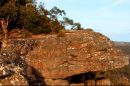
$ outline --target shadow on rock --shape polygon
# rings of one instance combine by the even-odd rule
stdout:
[[[29,85],[32,86],[34,85],[39,86],[46,86],[45,82],[44,81],[44,77],[42,77],[41,73],[36,70],[37,69],[32,68],[32,74],[33,76],[32,77],[28,77]]]
[[[24,70],[22,73],[22,74],[27,80],[29,84],[29,86],[34,86],[32,85],[41,86],[46,86],[45,82],[44,81],[44,76],[43,78],[40,72],[39,72],[35,69],[27,64],[26,62],[22,57],[21,55],[21,58],[18,54],[17,57],[13,62],[13,64],[14,62],[16,66],[18,66]]]

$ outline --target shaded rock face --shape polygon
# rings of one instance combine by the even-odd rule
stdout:
[[[30,85],[44,85],[47,83],[51,85],[57,84],[61,82],[66,82],[62,84],[68,84],[69,80],[70,77],[80,74],[82,74],[90,72],[103,71],[112,70],[118,68],[124,67],[124,66],[129,64],[128,60],[128,56],[124,54],[119,50],[115,48],[114,47],[112,42],[105,36],[99,33],[91,31],[84,30],[82,31],[70,31],[69,33],[65,33],[65,36],[61,37],[60,37],[56,35],[47,35],[40,38],[34,39],[35,38],[19,39],[9,39],[8,42],[8,46],[6,46],[6,48],[1,49],[0,54],[0,61],[4,64],[12,65],[12,63],[13,63],[15,67],[21,68],[23,70],[20,74],[18,73],[20,79],[25,79],[25,83],[26,82]],[[9,72],[8,71],[5,66],[5,72],[6,70],[8,72],[3,74],[6,74],[1,76],[10,76],[14,75],[15,78],[17,75],[17,73]],[[87,79],[92,79],[87,77],[90,74],[86,75]],[[96,83],[95,80],[91,84]],[[0,71],[1,74],[4,71]],[[67,79],[68,81],[67,81],[63,79]],[[81,84],[85,84],[83,83],[78,83]],[[45,78],[45,82],[43,82],[44,80]]]
[[[7,59],[0,58],[0,85],[28,85],[28,83],[25,77],[21,74],[23,71],[23,69],[17,66],[12,63],[12,64],[8,62],[10,61],[7,61]],[[3,54],[6,55],[6,53]]]
[[[29,51],[33,48],[30,47],[34,45],[27,45],[26,46],[26,42],[28,44],[28,42],[23,41],[21,42],[20,40],[20,42],[16,40],[11,40],[11,41],[9,40],[7,45],[9,45],[5,47],[7,48],[2,48],[0,52],[0,85],[20,85],[24,86],[33,85],[44,85],[43,79],[39,72],[32,67],[27,64],[24,59],[24,55],[26,55],[28,51]],[[18,43],[17,44],[17,45],[14,44]]]

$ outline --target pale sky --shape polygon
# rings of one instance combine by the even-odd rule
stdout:
[[[130,43],[130,35],[129,37],[130,31],[130,0],[36,0],[39,2],[41,1],[45,3],[45,8],[50,9],[54,6],[56,6],[61,9],[65,10],[66,13],[68,17],[72,19],[77,22],[80,22],[83,27],[86,28],[91,28],[95,31],[103,33],[103,34],[108,36],[111,40],[116,41],[129,41]]]

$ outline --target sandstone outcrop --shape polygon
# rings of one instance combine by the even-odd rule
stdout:
[[[21,74],[23,71],[23,69],[18,66],[16,66],[13,62],[11,58],[9,62],[6,57],[2,57],[5,56],[6,56],[7,53],[0,53],[0,54],[4,54],[2,55],[4,56],[0,55],[1,56],[0,59],[0,85],[4,86],[3,85],[5,86],[10,85],[26,85],[27,86],[28,84],[28,83],[25,77]]]
[[[68,84],[75,85],[73,78],[73,77],[77,77],[82,81],[76,84],[82,84],[84,85],[86,81],[87,83],[85,84],[89,84],[106,83],[106,85],[110,84],[110,81],[103,75],[102,74],[109,70],[111,70],[124,67],[124,66],[129,64],[129,60],[128,62],[129,57],[127,55],[123,54],[121,50],[115,48],[111,40],[105,36],[97,32],[96,32],[89,30],[80,30],[78,31],[72,31],[66,32],[64,36],[60,37],[55,34],[42,36],[41,38],[36,38],[16,39],[9,39],[8,41],[8,45],[5,49],[1,49],[1,52],[7,52],[12,53],[10,57],[10,61],[15,63],[16,67],[18,64],[27,74],[28,75],[32,74],[32,69],[30,69],[30,67],[35,68],[33,69],[37,70],[44,79],[43,80],[46,85],[52,85],[60,83],[59,85],[63,85]],[[26,62],[22,64],[17,57],[19,57]],[[7,55],[4,57],[8,57]],[[62,84],[59,82],[63,82]],[[78,77],[82,76],[81,78]],[[91,81],[92,79],[92,82],[88,82]]]
[[[43,39],[36,40],[38,45],[30,52],[26,55],[26,62],[33,66],[41,72],[44,77],[48,78],[59,79],[66,78],[73,75],[84,73],[91,71],[104,71],[111,70],[116,68],[120,68],[124,66],[129,64],[128,59],[128,57],[119,50],[113,47],[113,43],[105,36],[99,33],[98,33],[91,31],[74,31],[76,32],[66,33],[66,36],[62,37],[58,37],[55,35],[49,35],[42,38]]]
[[[5,86],[11,86],[9,85],[13,86],[18,85],[22,86],[35,85],[44,85],[43,79],[42,78],[37,71],[26,63],[23,57],[24,57],[25,53],[21,52],[23,51],[22,49],[20,53],[19,50],[20,49],[21,49],[22,44],[20,44],[14,47],[15,46],[12,46],[11,42],[7,44],[9,46],[6,46],[6,48],[1,49],[0,54],[0,85]],[[24,49],[26,48],[24,47],[23,47]]]

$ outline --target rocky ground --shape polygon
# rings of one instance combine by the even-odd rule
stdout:
[[[129,85],[129,81],[130,75],[129,71],[130,69],[128,63],[129,65],[129,56],[125,54],[120,50],[117,48],[115,48],[119,46],[114,46],[114,44],[110,39],[103,35],[99,33],[95,32],[91,30],[87,30],[83,31],[73,31],[67,32],[63,35],[56,35],[56,34],[40,36],[32,38],[31,37],[25,38],[25,35],[21,35],[17,34],[19,38],[15,38],[16,34],[9,36],[13,38],[8,39],[6,42],[1,41],[0,60],[0,85],[30,85],[30,86],[34,85],[45,86],[45,85],[52,86],[56,85],[54,86],[60,85],[64,86],[68,85],[73,86],[97,85]],[[125,52],[126,48],[120,48]]]

